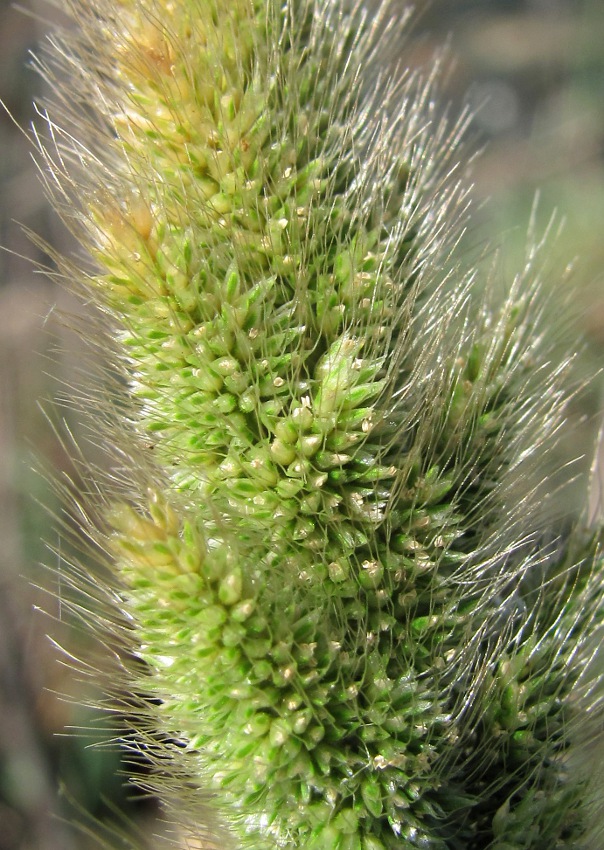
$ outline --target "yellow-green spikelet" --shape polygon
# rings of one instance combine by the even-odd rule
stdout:
[[[457,130],[438,123],[428,102],[432,87],[413,82],[375,92],[363,75],[380,43],[362,10],[336,2],[99,2],[75,7],[83,27],[73,67],[108,132],[81,153],[86,169],[76,193],[85,214],[85,240],[100,268],[89,288],[115,325],[130,395],[127,416],[143,445],[152,446],[157,473],[150,505],[142,491],[134,508],[118,500],[108,514],[124,610],[133,619],[137,652],[150,670],[137,685],[160,699],[161,733],[184,739],[193,780],[216,794],[215,803],[241,847],[327,850],[394,850],[398,848],[575,847],[588,822],[581,812],[582,776],[572,777],[563,758],[582,706],[568,697],[581,683],[581,652],[566,650],[593,619],[601,594],[589,543],[539,548],[543,531],[536,511],[501,506],[516,456],[547,437],[561,411],[556,377],[539,376],[546,355],[530,334],[534,293],[514,290],[497,315],[471,314],[466,306],[469,277],[454,281],[444,271],[459,231],[446,223],[463,207],[464,190],[446,177],[457,152]],[[534,585],[536,569],[549,579]]]

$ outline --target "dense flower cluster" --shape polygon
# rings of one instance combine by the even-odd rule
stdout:
[[[118,578],[108,597],[130,623],[133,651],[144,664],[126,687],[147,694],[150,723],[164,739],[182,742],[170,758],[186,762],[188,785],[208,790],[220,821],[236,847],[338,850],[579,848],[596,827],[587,773],[572,750],[596,734],[601,700],[593,658],[602,601],[599,544],[589,529],[548,529],[524,468],[533,455],[554,437],[566,405],[563,369],[553,369],[540,327],[538,288],[531,263],[496,310],[472,297],[476,270],[461,268],[454,252],[465,217],[463,126],[440,119],[433,101],[434,81],[406,72],[390,83],[377,58],[400,38],[393,3],[372,14],[358,4],[313,0],[83,0],[72,9],[79,25],[59,50],[73,82],[59,89],[69,134],[50,122],[57,151],[48,150],[56,195],[97,265],[77,282],[106,315],[122,385],[115,435],[127,434],[134,451],[120,454],[122,486],[104,492],[106,527],[88,531],[112,556]]]

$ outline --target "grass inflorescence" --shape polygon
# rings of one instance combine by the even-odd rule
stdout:
[[[426,77],[379,61],[399,46],[405,12],[389,1],[370,13],[361,3],[305,0],[84,0],[71,4],[76,30],[59,38],[44,72],[56,87],[43,150],[54,200],[94,261],[90,266],[63,264],[79,291],[99,306],[112,377],[89,393],[100,436],[112,446],[112,471],[97,476],[93,504],[79,518],[110,570],[104,584],[74,569],[74,584],[105,601],[93,620],[106,643],[121,628],[135,657],[120,685],[137,705],[139,734],[129,745],[147,747],[157,765],[153,786],[194,811],[201,798],[207,846],[338,850],[578,848],[598,839],[596,780],[589,775],[584,745],[597,737],[602,709],[595,656],[601,628],[602,585],[599,534],[585,522],[547,522],[541,503],[549,483],[539,479],[539,457],[554,443],[570,397],[566,364],[555,366],[545,330],[536,248],[499,305],[492,306],[478,281],[484,267],[464,266],[456,251],[468,209],[466,115],[454,123],[438,110],[437,69]]]

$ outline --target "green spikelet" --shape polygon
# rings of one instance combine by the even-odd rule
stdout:
[[[601,555],[596,533],[564,523],[548,529],[540,503],[548,484],[535,488],[526,471],[560,427],[568,394],[543,338],[534,255],[500,307],[492,310],[471,297],[476,271],[460,268],[454,250],[465,221],[463,126],[438,119],[432,84],[407,73],[393,83],[378,75],[378,56],[399,44],[401,9],[386,2],[378,15],[339,0],[169,0],[97,0],[73,5],[78,28],[60,50],[71,79],[57,90],[75,132],[63,133],[49,120],[58,153],[48,152],[56,196],[97,265],[77,282],[104,312],[122,385],[113,404],[114,480],[101,493],[106,527],[87,531],[110,556],[117,577],[106,595],[110,624],[123,612],[140,672],[130,672],[129,690],[150,696],[139,723],[155,741],[158,789],[185,800],[194,820],[196,796],[217,813],[207,846],[297,850],[521,850],[598,846],[597,786],[581,746],[595,739],[602,720],[595,653],[601,632]]]

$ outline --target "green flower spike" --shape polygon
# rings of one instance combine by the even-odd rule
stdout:
[[[45,73],[54,83],[58,102],[50,111],[49,188],[95,263],[93,270],[68,270],[104,316],[112,380],[91,394],[98,432],[112,445],[113,467],[95,483],[104,520],[85,527],[115,574],[104,586],[74,570],[74,585],[106,600],[94,620],[108,642],[124,633],[135,658],[126,675],[127,709],[140,729],[129,746],[142,748],[157,765],[153,784],[205,844],[253,850],[505,850],[598,847],[602,835],[598,775],[587,755],[603,725],[597,649],[603,624],[600,532],[570,521],[548,525],[541,505],[549,480],[534,485],[544,447],[552,445],[566,410],[565,367],[554,369],[543,331],[534,251],[500,307],[491,309],[475,292],[476,269],[462,269],[455,250],[466,221],[464,125],[441,119],[434,101],[434,81],[406,71],[392,82],[378,58],[400,48],[400,8],[385,1],[377,14],[345,0],[73,0],[76,33],[63,36]]]

